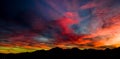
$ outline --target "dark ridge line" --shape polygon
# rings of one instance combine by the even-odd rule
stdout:
[[[50,50],[38,50],[34,52],[30,52],[15,54],[11,54],[13,53],[8,54],[4,54],[0,53],[0,59],[10,59],[8,58],[12,59],[16,58],[15,59],[19,58],[22,59],[22,58],[29,59],[27,58],[32,59],[48,58],[58,56],[57,58],[71,57],[75,57],[74,56],[78,58],[92,58],[99,59],[100,57],[100,59],[104,57],[108,59],[110,59],[114,57],[114,58],[118,58],[116,57],[120,58],[119,55],[120,57],[120,46],[119,48],[111,49],[108,48],[104,50],[100,50],[90,49],[81,50],[77,48],[67,49],[62,49],[57,47],[55,48],[54,48]],[[61,57],[62,56],[64,57]]]
[[[45,52],[43,53],[49,52],[53,52],[57,53],[62,52],[79,52],[77,53],[82,52],[87,52],[91,51],[96,52],[120,52],[120,47],[118,48],[111,49],[107,48],[105,50],[101,50],[91,49],[87,49],[81,50],[77,48],[66,49],[58,48],[60,47],[57,47],[53,48],[49,50],[43,50],[45,49],[41,50],[38,50],[33,52],[29,52],[17,53],[16,54],[12,53],[7,54],[1,53],[0,54],[1,55],[12,55],[10,54],[14,55],[27,54],[38,53],[40,53]]]

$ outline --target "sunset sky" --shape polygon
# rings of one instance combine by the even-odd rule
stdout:
[[[42,49],[47,50],[51,49],[55,47],[59,47],[65,49],[73,48],[76,47],[80,49],[96,49],[115,48],[120,47],[120,0],[11,0],[2,0],[4,1],[0,1],[0,53],[16,53],[27,52],[31,52]]]

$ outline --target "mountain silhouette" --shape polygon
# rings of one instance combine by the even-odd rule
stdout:
[[[113,56],[115,58],[120,56],[120,46],[119,48],[111,49],[107,48],[106,50],[97,50],[91,49],[79,50],[78,48],[66,49],[62,49],[57,47],[50,50],[45,51],[47,50],[40,50],[30,53],[31,52],[27,53],[13,54],[0,54],[0,59],[6,59],[4,58],[8,59],[11,58],[11,59],[15,58],[14,59],[20,58],[23,59],[21,58],[30,59],[28,58],[32,59],[36,59],[45,58],[55,57],[59,59],[60,58],[69,57],[70,58],[74,57],[81,58],[97,58],[95,59],[103,58],[103,57],[111,59]]]

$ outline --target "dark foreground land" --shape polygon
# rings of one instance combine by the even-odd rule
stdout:
[[[70,49],[65,49],[65,50],[58,48],[54,48],[52,49],[47,51],[43,50],[37,51],[31,53],[27,53],[13,54],[0,54],[0,59],[42,59],[47,58],[51,59],[51,57],[54,57],[56,59],[65,59],[63,58],[67,57],[67,59],[69,58],[78,59],[87,59],[85,58],[94,59],[92,58],[99,59],[120,59],[120,48],[111,49],[101,50],[88,49],[84,50],[80,50],[76,48]]]

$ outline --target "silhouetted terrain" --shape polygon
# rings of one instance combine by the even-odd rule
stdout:
[[[12,58],[16,59],[20,58],[21,59],[29,59],[27,58],[32,59],[38,59],[45,58],[54,57],[58,59],[59,58],[63,59],[65,57],[69,57],[70,58],[74,57],[74,59],[85,58],[94,58],[98,59],[101,58],[99,59],[104,58],[109,59],[107,58],[111,59],[113,56],[115,59],[117,59],[115,58],[120,56],[120,48],[112,49],[100,50],[88,49],[84,50],[80,50],[76,48],[70,49],[65,49],[65,50],[58,48],[54,48],[52,49],[47,51],[43,50],[37,51],[31,53],[27,53],[13,54],[0,54],[0,59],[10,59],[8,58],[14,59]]]

